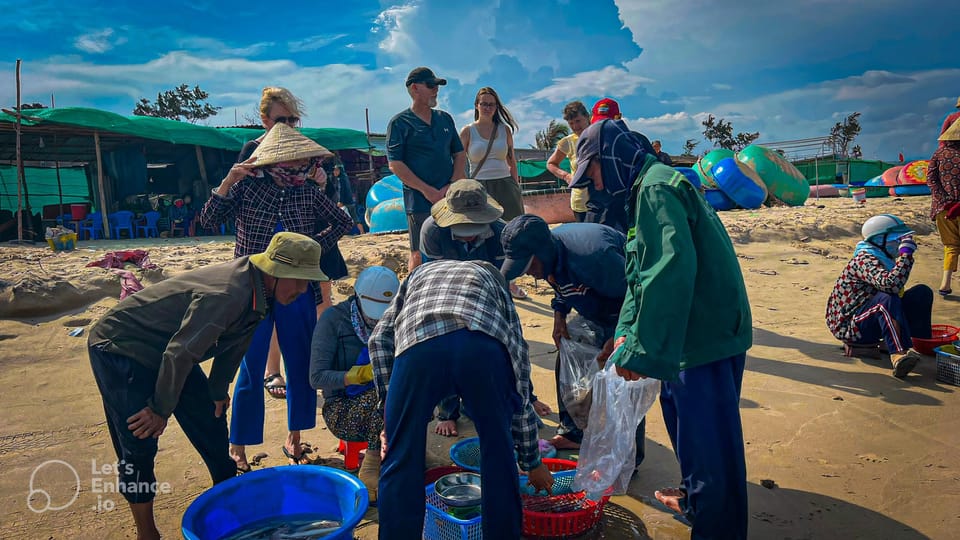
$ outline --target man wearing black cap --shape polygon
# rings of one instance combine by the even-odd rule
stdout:
[[[505,257],[501,270],[508,281],[525,274],[547,281],[556,292],[550,306],[554,309],[553,339],[559,349],[560,338],[570,339],[566,319],[572,309],[602,330],[599,340],[603,345],[599,360],[606,360],[613,348],[613,335],[627,291],[625,271],[625,236],[612,228],[594,223],[568,223],[551,230],[543,218],[527,213],[509,222],[502,233],[502,240]],[[558,434],[549,442],[560,449],[579,449],[582,434],[558,397],[560,423]],[[644,457],[645,422],[641,422],[636,433],[637,451],[635,464],[639,465]],[[556,373],[560,373],[560,357],[558,353]]]
[[[443,198],[448,185],[463,175],[466,163],[466,156],[452,117],[445,111],[435,110],[439,86],[448,84],[446,79],[436,77],[432,70],[425,67],[417,67],[409,73],[406,80],[407,90],[413,102],[411,107],[397,114],[390,120],[387,130],[387,153],[390,170],[399,177],[404,186],[404,203],[408,219],[408,229],[410,244],[409,269],[413,269],[421,263],[420,250],[420,231],[424,222],[430,214],[431,206]]]

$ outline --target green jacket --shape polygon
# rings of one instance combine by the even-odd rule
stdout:
[[[636,226],[629,231],[626,249],[627,290],[615,336],[627,338],[611,358],[616,364],[635,372],[662,380],[676,380],[681,370],[702,365],[744,352],[752,346],[752,319],[742,274],[730,239],[720,219],[694,186],[680,173],[648,156],[646,164],[632,186],[630,211]]]

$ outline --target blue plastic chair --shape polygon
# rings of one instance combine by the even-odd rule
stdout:
[[[82,240],[83,238],[83,233],[87,232],[87,239],[98,239],[103,237],[102,228],[102,214],[98,212],[94,212],[89,214],[88,214],[84,220],[80,222],[78,234]]]
[[[133,223],[134,213],[130,211],[122,210],[108,215],[108,218],[110,223],[113,239],[120,239],[120,231],[127,230],[131,239],[136,237]]]
[[[59,216],[56,221],[58,225],[72,230],[75,232],[78,232],[77,228],[77,224],[73,220],[73,214],[64,214]]]
[[[138,233],[142,231],[142,237],[148,238],[152,236],[159,238],[159,231],[158,224],[161,214],[155,211],[144,213],[143,222],[138,222],[136,229]]]

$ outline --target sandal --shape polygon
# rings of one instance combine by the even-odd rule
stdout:
[[[289,451],[285,446],[281,447],[283,455],[291,461],[290,465],[299,465],[310,464],[310,459],[305,455],[306,453],[301,446],[301,452],[299,456],[296,456]]]
[[[514,284],[511,284],[510,289],[510,293],[513,299],[518,300],[523,300],[528,298],[528,295],[526,291],[520,287]]]
[[[939,295],[942,297],[946,297],[952,294],[952,288],[950,289],[942,289],[938,290]]]
[[[264,389],[270,396],[276,399],[286,399],[286,385],[280,372],[271,374],[264,378]],[[276,384],[270,384],[279,378],[281,382]]]

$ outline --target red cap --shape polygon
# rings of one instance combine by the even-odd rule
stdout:
[[[594,104],[592,111],[591,123],[594,123],[606,119],[616,120],[621,118],[621,115],[619,105],[615,100],[608,98],[603,98]]]

